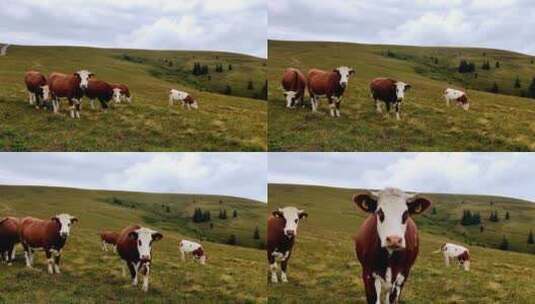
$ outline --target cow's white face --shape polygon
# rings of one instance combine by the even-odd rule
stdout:
[[[289,239],[297,235],[297,231],[299,220],[309,215],[303,210],[298,209],[294,207],[286,207],[284,208],[280,208],[274,212],[273,210],[273,215],[283,218],[285,221],[284,233]]]
[[[113,91],[113,99],[115,103],[120,103],[121,99],[121,89],[117,88],[114,88]]]
[[[192,108],[197,109],[198,109],[198,104],[196,100],[195,99],[191,105]]]
[[[153,241],[157,241],[163,238],[162,234],[154,230],[147,228],[142,227],[130,233],[129,237],[136,240],[139,256],[141,261],[151,261],[151,250]]]
[[[340,76],[340,80],[339,82],[340,86],[344,87],[344,89],[347,85],[350,77],[351,76],[355,73],[353,69],[350,68],[345,66],[343,66],[336,68],[336,70]]]
[[[411,88],[411,86],[403,82],[398,81],[398,82],[395,83],[395,87],[397,99],[398,102],[402,101],[404,99],[405,93],[407,90]]]
[[[40,87],[42,91],[43,99],[44,100],[49,100],[50,98],[50,90],[48,85],[45,85]]]
[[[81,70],[75,73],[80,77],[80,87],[81,89],[85,89],[88,87],[88,83],[89,79],[93,77],[95,75],[89,71],[85,70]]]
[[[75,217],[68,214],[59,214],[52,218],[52,220],[57,221],[59,224],[59,234],[62,238],[66,238],[69,236],[70,232],[71,226],[79,220]]]
[[[376,192],[367,192],[355,194],[353,200],[361,209],[367,212],[372,213],[377,217],[377,232],[380,240],[381,246],[389,251],[402,250],[406,247],[405,236],[408,218],[412,214],[420,214],[432,204],[429,200],[406,193],[398,189],[392,188],[386,188],[385,190]]]

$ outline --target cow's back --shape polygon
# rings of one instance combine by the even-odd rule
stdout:
[[[388,78],[375,78],[370,84],[370,89],[374,98],[384,101],[388,102],[393,101],[396,93],[395,89],[395,85],[396,81]]]
[[[92,99],[98,98],[102,98],[106,100],[110,100],[111,99],[113,94],[113,90],[112,86],[105,82],[100,80],[94,80],[92,79],[88,81],[88,86],[85,91],[85,95]]]
[[[15,243],[19,241],[19,230],[20,222],[18,218],[12,217],[7,217],[0,220],[0,248],[3,248],[7,245]]]
[[[20,235],[21,241],[35,248],[44,247],[51,244],[48,243],[55,240],[54,238],[59,230],[59,223],[49,220],[47,221],[31,217],[26,217],[21,219],[20,228]]]
[[[119,255],[123,260],[136,262],[139,261],[139,253],[137,249],[137,244],[136,240],[130,238],[129,235],[132,232],[142,227],[138,225],[132,225],[123,229],[119,234],[117,240],[116,248]]]
[[[284,90],[288,91],[292,91],[300,93],[303,93],[306,86],[306,79],[304,75],[298,69],[292,68],[288,68],[285,72],[283,76],[282,83]]]
[[[25,82],[26,86],[29,91],[33,92],[37,91],[40,87],[41,86],[47,85],[47,81],[44,75],[43,76],[40,72],[34,71],[27,71],[25,75]]]

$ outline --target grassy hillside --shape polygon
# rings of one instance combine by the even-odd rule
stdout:
[[[436,194],[425,194],[432,200],[438,214],[434,215],[429,211],[424,215],[415,218],[420,231],[421,245],[420,254],[402,293],[403,303],[531,303],[535,293],[535,289],[530,282],[535,273],[535,255],[494,249],[465,243],[463,235],[449,230],[456,225],[446,220],[433,220],[434,217],[449,217],[444,214],[456,214],[460,208],[455,202],[462,200],[471,207],[485,208],[485,202],[491,199],[498,205],[516,215],[509,219],[517,224],[492,227],[512,238],[512,232],[519,233],[534,222],[535,214],[535,205],[523,201],[507,198]],[[305,209],[310,216],[300,224],[297,242],[288,270],[289,283],[285,285],[269,285],[270,303],[294,303],[321,301],[325,303],[364,303],[365,297],[361,279],[361,267],[355,258],[351,236],[355,234],[365,215],[354,207],[351,196],[357,190],[312,186],[269,184],[269,209],[285,206],[294,206]],[[464,272],[455,267],[445,268],[440,254],[433,254],[445,240],[469,246],[472,257],[471,272]],[[527,233],[525,233],[524,243],[527,239]]]
[[[170,78],[162,76],[158,71],[163,68],[154,64],[157,60],[172,59],[178,61],[183,57],[220,56],[235,66],[232,73],[221,73],[217,81],[222,82],[227,81],[236,88],[238,82],[246,84],[250,77],[261,83],[265,78],[258,79],[262,73],[262,60],[242,55],[223,53],[125,50],[72,47],[62,47],[10,46],[7,56],[0,58],[0,118],[2,125],[0,132],[0,150],[17,151],[171,151],[234,151],[238,150],[257,151],[266,149],[266,103],[256,99],[229,96],[197,90],[204,87],[191,84],[191,80],[177,76]],[[24,82],[24,72],[31,69],[38,70],[47,75],[53,71],[72,72],[81,69],[88,69],[95,73],[98,79],[128,84],[133,95],[132,105],[120,104],[106,113],[90,109],[86,100],[83,104],[82,119],[74,120],[67,117],[66,104],[64,100],[62,116],[36,110],[28,105]],[[198,98],[200,111],[185,111],[179,106],[168,108],[168,90],[172,88],[186,90]],[[134,62],[122,59],[125,54],[136,57],[146,58],[146,62]]]
[[[345,43],[269,41],[268,79],[269,83],[269,149],[276,151],[476,151],[535,151],[535,141],[533,135],[535,131],[535,102],[531,99],[488,93],[487,88],[496,81],[506,94],[520,94],[520,89],[512,88],[517,75],[521,78],[522,88],[526,90],[531,78],[535,75],[535,64],[531,64],[531,56],[494,50],[455,48],[430,48],[351,44]],[[305,74],[310,68],[332,69],[343,64],[356,69],[356,76],[351,79],[342,104],[342,118],[333,119],[329,116],[327,101],[322,99],[318,114],[314,114],[308,109],[286,109],[284,99],[279,88],[282,74],[286,67],[300,68]],[[407,93],[405,102],[402,108],[402,120],[398,123],[393,116],[389,119],[375,112],[375,106],[369,92],[369,84],[375,77],[391,77],[411,84],[414,88]],[[467,91],[472,101],[470,111],[466,112],[458,107],[447,108],[441,94],[446,87],[463,88],[468,87]],[[461,58],[476,62],[478,78],[473,80],[474,74],[461,75],[454,72]],[[486,57],[491,63],[491,71],[481,71],[480,65]],[[495,60],[501,61],[500,69],[495,69]],[[435,65],[434,57],[439,60]]]
[[[177,222],[173,223],[150,210],[150,206],[163,203],[177,211],[187,212],[189,201],[193,198],[200,204],[207,206],[216,199],[233,206],[244,216],[238,216],[237,223],[217,221],[213,229],[223,234],[236,233],[239,239],[251,238],[255,226],[259,224],[263,237],[265,229],[264,221],[258,221],[259,217],[264,218],[266,206],[260,203],[236,198],[198,195],[162,194],[37,187],[0,186],[0,216],[11,215],[20,216],[29,215],[47,218],[62,211],[78,216],[80,223],[74,227],[63,254],[61,275],[53,277],[44,272],[33,272],[25,269],[22,252],[19,246],[16,264],[12,266],[0,265],[0,281],[5,282],[0,288],[0,303],[18,303],[22,302],[41,303],[175,303],[241,303],[266,302],[265,282],[261,280],[266,266],[262,263],[263,251],[241,246],[232,246],[210,241],[202,241],[208,255],[208,264],[203,267],[191,261],[181,264],[177,246],[179,239],[198,239],[200,229],[181,224],[184,220],[177,216]],[[98,231],[105,229],[118,230],[132,223],[138,223],[162,231],[165,239],[153,245],[153,266],[150,291],[146,295],[138,288],[131,288],[129,279],[121,277],[121,263],[115,254],[101,252]],[[114,205],[105,201],[111,197],[140,203],[134,208]],[[46,269],[44,253],[36,252],[36,268]],[[208,231],[203,238],[213,238]]]

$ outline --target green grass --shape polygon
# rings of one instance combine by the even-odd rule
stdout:
[[[517,74],[521,77],[524,90],[529,85],[528,79],[535,75],[535,65],[530,64],[531,56],[493,50],[454,48],[430,48],[351,44],[345,43],[269,41],[268,79],[269,83],[268,143],[269,151],[535,151],[535,123],[533,119],[535,112],[535,102],[531,99],[489,93],[477,90],[466,90],[472,101],[470,111],[466,112],[456,106],[447,108],[441,94],[446,87],[460,87],[464,85],[476,89],[486,89],[489,82],[496,81],[506,94],[517,94],[512,87]],[[342,104],[341,118],[334,119],[329,116],[327,102],[324,98],[320,102],[319,113],[314,114],[308,109],[287,109],[279,87],[282,74],[287,67],[300,68],[305,74],[311,68],[331,69],[343,65],[351,66],[356,69],[356,76],[351,79]],[[390,77],[410,83],[413,87],[407,94],[402,110],[402,119],[399,123],[392,115],[389,119],[375,112],[375,106],[369,92],[369,84],[375,77]],[[456,75],[451,70],[458,66],[459,57],[477,62],[479,77],[476,81]],[[487,72],[479,70],[479,62],[483,57],[483,51],[490,58],[500,59],[502,68]],[[430,62],[429,56],[439,57],[439,66],[434,66]],[[384,56],[389,49],[403,59]]]
[[[452,223],[450,216],[457,213],[465,207],[485,209],[490,199],[501,209],[508,209],[511,214],[510,224],[500,225],[484,224],[498,232],[484,236],[471,235],[483,246],[487,238],[499,240],[504,232],[514,245],[516,250],[524,250],[526,246],[520,245],[520,241],[527,242],[527,228],[534,225],[535,205],[517,199],[497,197],[437,194],[426,194],[437,209],[437,216],[432,216],[430,210],[415,219],[419,228],[421,241],[420,254],[402,293],[402,303],[418,304],[433,303],[532,303],[535,296],[535,288],[531,282],[535,272],[535,245],[530,245],[530,254],[499,250],[467,243],[458,229],[463,228]],[[269,184],[269,209],[287,206],[295,206],[306,210],[310,217],[300,223],[296,244],[288,270],[289,284],[269,284],[269,303],[275,303],[365,303],[365,297],[361,277],[361,266],[355,258],[352,239],[366,215],[355,208],[350,197],[358,190],[313,186]],[[471,272],[465,272],[455,267],[445,268],[441,255],[432,253],[446,240],[468,246],[472,256]],[[459,206],[459,200],[465,200],[464,206]]]
[[[65,212],[78,216],[80,221],[74,228],[63,253],[61,275],[53,276],[47,274],[44,253],[36,252],[36,267],[44,271],[36,272],[25,269],[22,252],[19,245],[17,260],[13,266],[0,265],[0,279],[3,283],[0,287],[0,303],[266,303],[266,286],[262,279],[265,267],[263,250],[240,246],[228,246],[215,241],[202,241],[209,257],[205,267],[191,261],[182,264],[179,257],[178,242],[181,238],[196,239],[199,235],[192,232],[192,228],[169,223],[166,219],[156,217],[150,210],[143,207],[164,202],[177,210],[187,212],[191,198],[206,206],[219,199],[235,207],[243,215],[238,226],[230,220],[226,223],[220,222],[213,228],[223,234],[236,233],[239,239],[251,238],[255,226],[259,225],[263,235],[265,227],[264,217],[267,205],[245,199],[213,196],[106,191],[63,188],[18,186],[0,186],[0,216],[11,215],[20,216],[29,215],[46,218],[58,213]],[[105,229],[118,230],[132,223],[137,223],[162,231],[165,239],[153,245],[153,266],[149,293],[145,294],[138,288],[130,287],[130,279],[121,277],[122,263],[114,253],[101,251],[98,232]],[[104,201],[112,196],[139,202],[140,208],[127,208],[113,205]],[[246,228],[247,233],[238,231]],[[147,217],[154,220],[147,222]]]
[[[151,72],[155,68],[151,61],[146,63],[135,63],[121,59],[121,55],[126,53],[155,60],[159,58],[179,58],[186,56],[221,56],[234,65],[233,73],[223,73],[218,81],[231,83],[246,82],[253,76],[256,82],[262,73],[262,60],[243,55],[224,53],[153,51],[64,47],[10,46],[7,56],[0,58],[0,120],[2,124],[0,131],[0,150],[7,151],[261,151],[266,149],[267,111],[265,102],[254,99],[222,95],[194,89],[189,80],[176,77],[169,79],[154,76]],[[61,116],[37,110],[28,105],[23,73],[31,69],[37,70],[47,75],[54,71],[70,73],[80,69],[88,69],[95,73],[97,78],[107,81],[128,84],[134,99],[132,105],[120,104],[106,113],[90,109],[86,100],[83,104],[82,120],[69,119],[64,100]],[[198,97],[200,110],[196,111],[185,111],[179,105],[168,108],[168,91],[172,88],[185,90]]]

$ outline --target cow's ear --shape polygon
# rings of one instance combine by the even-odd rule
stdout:
[[[352,69],[350,69],[349,74],[350,75],[355,75],[356,73],[356,71]]]
[[[412,88],[412,86],[408,84],[405,86],[405,91],[406,91]]]
[[[130,239],[136,240],[138,236],[137,232],[133,231],[129,233],[128,236]]]
[[[417,196],[408,200],[407,203],[408,209],[410,214],[419,214],[423,212],[431,206],[431,201],[426,198]]]
[[[78,72],[76,72],[72,74],[79,79],[81,79],[81,78]]]
[[[361,209],[366,212],[371,213],[375,212],[377,208],[377,201],[375,197],[369,192],[360,192],[362,193],[358,193],[354,194],[353,198],[353,202]]]
[[[306,218],[308,218],[308,213],[307,213],[303,211],[300,211],[298,217],[299,215],[299,219]]]
[[[52,219],[50,220],[58,222],[59,223],[60,222],[59,219],[55,216],[50,218]]]
[[[163,235],[161,233],[157,232],[153,234],[152,233],[152,237],[153,241],[158,241],[162,239],[163,237]]]
[[[78,222],[79,221],[78,218],[74,217],[72,218],[71,219],[71,223],[73,224]]]
[[[272,215],[274,216],[283,218],[284,217],[282,212],[279,210],[274,210],[273,212],[272,210]]]

